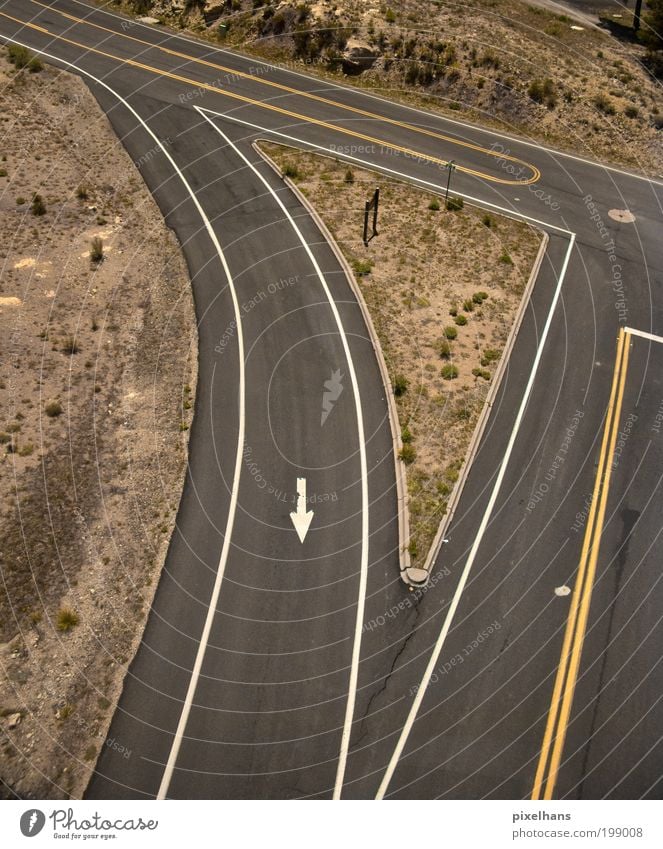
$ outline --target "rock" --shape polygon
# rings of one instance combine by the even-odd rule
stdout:
[[[18,713],[9,714],[6,719],[7,723],[7,727],[10,731],[14,729],[21,723],[22,716],[20,712],[16,712]]]
[[[342,58],[342,68],[344,73],[348,75],[356,75],[360,74],[364,71],[370,69],[378,58],[379,52],[370,47],[368,43],[351,38],[348,42]]]

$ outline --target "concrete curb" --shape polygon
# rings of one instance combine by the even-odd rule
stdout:
[[[549,241],[549,235],[544,230],[543,238],[515,318],[505,345],[504,350],[466,453],[459,477],[454,486],[447,505],[447,510],[434,539],[423,567],[426,574],[424,582],[428,580],[441,549],[448,529],[452,521],[481,440],[496,396],[501,384],[510,356],[536,281]]]
[[[405,577],[411,566],[409,547],[409,514],[405,467],[403,462],[399,457],[402,446],[400,427],[396,405],[386,364],[379,339],[374,327],[370,314],[352,270],[330,231],[312,204],[289,178],[284,176],[276,164],[259,146],[259,142],[274,143],[267,139],[256,139],[252,145],[255,150],[283,181],[310,215],[324,238],[329,244],[344,272],[351,289],[359,305],[379,367],[388,408],[393,450],[397,494],[399,543],[399,567],[404,581],[410,581]],[[293,150],[301,152],[299,148],[292,146]],[[279,142],[282,147],[292,147]]]

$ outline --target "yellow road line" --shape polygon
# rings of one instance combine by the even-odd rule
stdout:
[[[77,23],[107,32],[117,37],[132,41],[150,48],[181,59],[225,72],[233,76],[246,79],[343,110],[419,133],[458,146],[473,150],[494,158],[511,162],[524,167],[533,174],[529,179],[505,180],[460,166],[457,169],[506,185],[519,184],[528,185],[538,181],[541,176],[540,171],[533,165],[516,157],[413,125],[356,107],[339,103],[328,98],[265,79],[216,63],[189,55],[115,30],[70,14],[35,0],[30,0],[36,5],[49,10]],[[417,153],[415,155],[437,163],[447,164],[447,160],[441,160]],[[379,144],[399,150],[407,150],[380,141]],[[67,41],[64,37],[49,33],[52,37],[57,37]],[[205,86],[194,81],[188,81],[195,85]],[[314,123],[320,123],[314,119],[307,119]],[[351,135],[356,135],[351,131],[343,131]],[[119,60],[131,63],[133,60]],[[219,93],[227,93],[214,88]],[[247,100],[253,104],[257,101]]]
[[[552,800],[567,731],[589,613],[612,470],[612,465],[624,393],[630,346],[629,335],[621,328],[619,334],[615,367],[590,512],[586,531],[559,664],[531,798]]]

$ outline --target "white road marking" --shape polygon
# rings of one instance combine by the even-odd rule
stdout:
[[[383,799],[386,793],[415,721],[431,677],[437,664],[480,546],[496,502],[533,387],[535,378],[561,291],[562,286],[575,242],[575,235],[571,235],[565,258],[532,366],[528,381],[499,471],[486,509],[455,592],[441,631],[426,669],[419,685],[417,692],[380,786],[375,799]]]
[[[311,524],[315,512],[306,510],[306,478],[297,478],[297,507],[295,512],[291,512],[290,516],[301,543],[303,544]]]
[[[367,584],[368,564],[368,547],[369,531],[368,520],[369,510],[366,448],[362,408],[358,381],[347,337],[337,308],[323,273],[311,249],[296,223],[276,192],[260,172],[208,116],[213,115],[223,118],[227,116],[209,110],[205,110],[194,107],[240,157],[260,180],[273,197],[297,235],[315,270],[330,304],[342,343],[350,375],[356,409],[360,458],[362,509],[362,546],[360,566],[360,582],[348,694],[333,799],[340,799],[342,791],[349,747],[355,706]]]
[[[633,335],[647,339],[654,342],[663,343],[663,337],[652,333],[631,328],[626,327],[624,330],[625,333]]]
[[[410,175],[364,159],[319,145],[302,139],[237,118],[228,114],[221,116],[226,120],[246,126],[264,133],[270,136],[276,136],[317,151],[334,158],[354,162],[370,170],[382,172],[411,183],[418,183],[441,192],[445,190],[445,186]],[[567,236],[576,235],[567,229],[532,217],[517,211],[468,194],[456,193],[465,199],[483,208],[491,208],[513,218],[524,220]]]
[[[509,135],[496,130],[492,130],[445,115],[382,97],[360,88],[356,88],[336,83],[331,80],[312,76],[308,74],[261,60],[256,57],[248,56],[236,51],[212,46],[195,38],[172,32],[167,30],[164,35],[207,50],[209,54],[216,53],[260,65],[279,72],[302,78],[310,82],[318,83],[326,89],[333,88],[345,93],[354,94],[393,107],[398,107],[426,118],[444,122],[483,134],[494,139],[503,139],[561,157],[574,160],[593,167],[663,186],[663,180],[633,172],[549,147],[537,142]],[[82,0],[73,1],[91,11],[101,12],[126,24],[128,19],[104,9],[92,8]],[[135,24],[153,32],[154,28],[140,23]],[[340,109],[344,105],[339,103]]]
[[[151,137],[167,159],[187,190],[203,221],[206,230],[216,250],[228,282],[233,302],[237,332],[239,363],[239,428],[233,482],[223,545],[212,594],[189,685],[182,710],[158,793],[157,799],[165,799],[167,793],[193,700],[217,604],[228,555],[236,510],[245,426],[245,377],[244,346],[240,307],[231,274],[221,247],[212,226],[189,183],[161,141],[127,101],[102,80],[76,65],[31,46],[31,50],[47,58],[60,63],[93,80],[107,90],[123,104]],[[6,38],[9,42],[22,44],[14,39]]]

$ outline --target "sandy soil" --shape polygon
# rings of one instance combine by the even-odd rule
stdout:
[[[3,57],[0,61],[0,342],[2,353],[0,390],[0,796],[64,798],[81,794],[105,737],[124,676],[142,631],[173,527],[183,480],[197,366],[197,336],[189,278],[177,241],[165,225],[135,166],[119,143],[97,103],[79,79],[52,69],[17,74]],[[103,260],[95,263],[89,254],[94,237],[102,239]],[[41,196],[44,215],[33,201],[35,193]]]
[[[433,195],[359,169],[348,170],[346,165],[329,158],[303,153],[266,142],[259,146],[282,168],[293,176],[302,192],[312,201],[352,265],[381,342],[392,383],[396,386],[400,375],[406,379],[406,389],[396,399],[406,455],[413,565],[423,565],[464,457],[539,248],[542,234],[525,224],[468,207],[455,211],[429,209]],[[381,192],[378,234],[365,249],[362,239],[363,207],[378,184]]]

